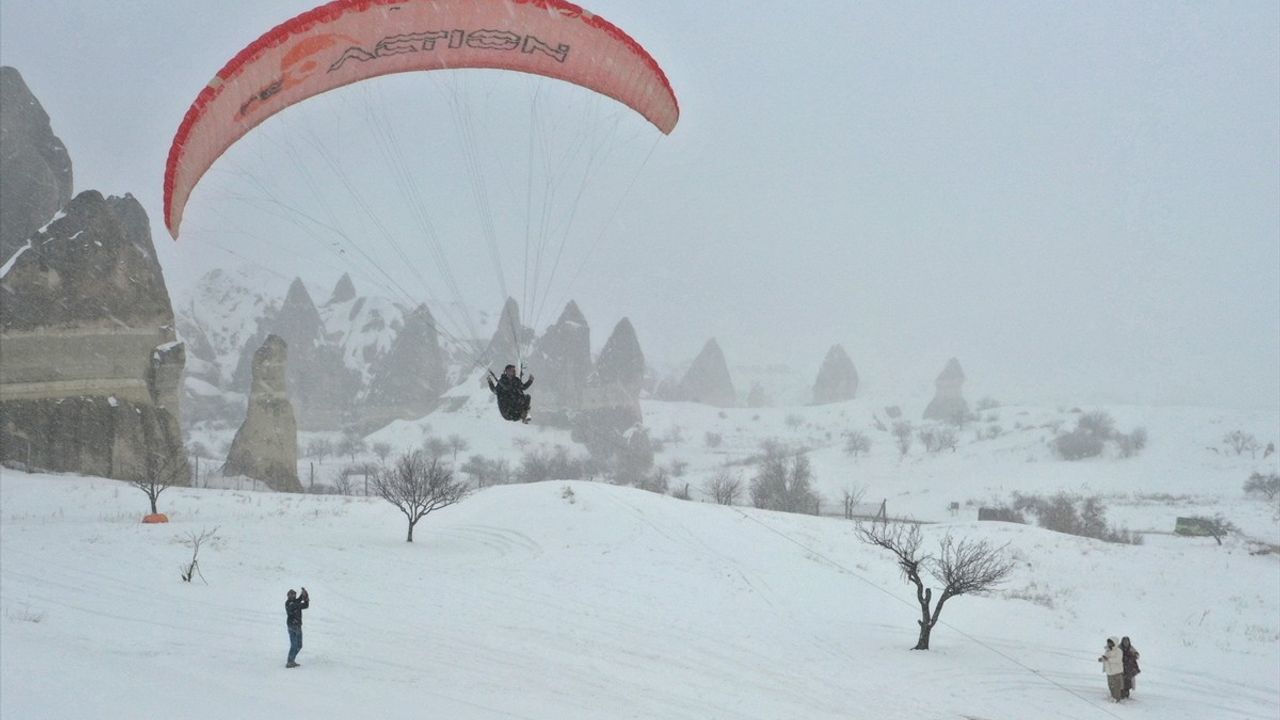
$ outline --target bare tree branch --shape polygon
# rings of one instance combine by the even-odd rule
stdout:
[[[392,504],[404,514],[408,522],[407,542],[412,542],[414,527],[422,518],[434,511],[459,502],[469,493],[466,485],[454,479],[452,470],[440,463],[438,458],[432,458],[429,463],[420,450],[402,455],[391,467],[379,470],[374,477],[374,490],[377,495]]]

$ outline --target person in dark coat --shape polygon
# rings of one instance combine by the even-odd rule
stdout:
[[[497,396],[500,413],[504,419],[511,421],[519,421],[527,424],[530,420],[529,415],[531,404],[531,399],[525,392],[532,384],[534,379],[531,374],[526,382],[517,374],[515,366],[510,364],[505,367],[501,377],[495,377],[491,372],[488,381],[490,390]]]
[[[300,596],[292,589],[288,590],[285,606],[287,619],[286,623],[290,641],[290,647],[286,667],[292,668],[301,666],[295,660],[302,647],[302,610],[309,608],[309,597],[307,589],[302,586]]]
[[[1132,691],[1136,686],[1134,677],[1141,672],[1138,663],[1140,654],[1132,644],[1129,637],[1125,636],[1121,639],[1120,646],[1123,656],[1123,683],[1122,698],[1129,698]]]

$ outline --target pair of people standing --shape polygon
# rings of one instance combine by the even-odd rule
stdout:
[[[1138,664],[1139,654],[1131,642],[1129,637],[1125,636],[1118,641],[1115,637],[1107,638],[1105,652],[1097,660],[1103,664],[1103,669],[1107,677],[1109,691],[1113,701],[1118,702],[1129,697],[1136,685],[1134,677],[1141,672]]]

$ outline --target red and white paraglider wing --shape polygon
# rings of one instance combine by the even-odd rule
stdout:
[[[222,153],[255,126],[286,107],[329,90],[372,77],[401,72],[458,68],[489,68],[519,71],[567,81],[609,96],[639,112],[663,133],[671,132],[680,112],[672,88],[655,60],[636,42],[611,23],[563,0],[336,0],[290,19],[268,32],[236,55],[201,92],[182,121],[169,152],[165,175],[165,221],[172,236],[177,237],[184,207],[195,185]]]

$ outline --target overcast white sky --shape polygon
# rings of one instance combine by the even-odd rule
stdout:
[[[683,105],[680,124],[644,165],[634,162],[614,180],[636,183],[594,250],[570,247],[568,264],[586,271],[546,290],[553,304],[572,294],[592,322],[597,349],[618,317],[631,316],[646,352],[661,364],[688,360],[714,335],[735,364],[786,363],[810,374],[833,342],[848,348],[868,388],[928,387],[949,356],[959,356],[975,389],[1011,401],[1163,403],[1275,407],[1280,404],[1280,5],[1272,1],[1219,3],[1127,2],[1016,3],[717,2],[596,0],[586,5],[628,31],[662,63]],[[301,274],[324,296],[341,263],[261,225],[261,233],[218,235],[218,219],[252,207],[201,185],[191,201],[193,232],[173,244],[161,225],[161,182],[168,146],[185,109],[216,70],[257,35],[314,3],[243,0],[108,3],[64,0],[5,0],[0,7],[0,62],[17,67],[47,110],[73,158],[77,191],[133,192],[149,211],[171,289],[178,296],[210,265],[235,263],[224,247],[288,275]],[[279,189],[302,182],[264,149],[294,130],[345,147],[319,132],[334,108],[316,103],[251,137],[259,163],[217,165],[223,189],[237,167],[255,175],[237,190],[251,196],[257,183]],[[496,309],[501,296],[483,245],[460,251],[452,271],[470,301]],[[413,78],[392,78],[377,89],[390,117],[415,110],[397,101]],[[506,283],[519,298],[519,263],[507,263]],[[425,121],[423,143],[452,137]],[[452,220],[447,204],[432,211],[446,229]],[[344,136],[359,142],[350,107]],[[356,272],[357,287],[372,292],[374,281]],[[637,144],[645,152],[659,139],[652,133]]]

